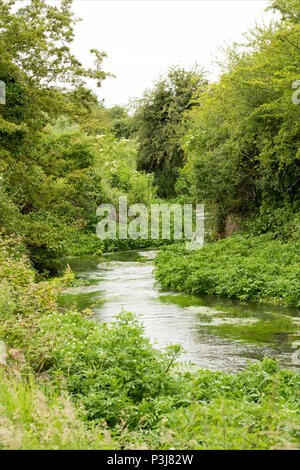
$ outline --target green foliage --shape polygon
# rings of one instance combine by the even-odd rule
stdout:
[[[112,130],[114,134],[118,138],[125,138],[129,139],[134,131],[134,127],[133,118],[130,116],[125,108],[118,106],[114,106],[108,110],[110,118],[112,122]]]
[[[46,330],[48,335],[54,337],[51,350],[53,375],[58,377],[63,373],[69,393],[85,407],[87,419],[100,422],[105,421],[111,426],[119,425],[124,418],[131,429],[139,425],[146,427],[153,423],[154,419],[153,413],[151,419],[144,414],[153,412],[155,407],[155,400],[162,396],[171,401],[171,397],[178,392],[178,383],[168,372],[170,357],[154,349],[143,335],[143,329],[139,322],[129,314],[121,314],[112,325],[103,324],[99,325],[82,319],[81,315],[75,312],[69,312],[60,315],[56,314],[50,315],[39,323],[40,335],[35,339],[38,345]],[[69,330],[73,331],[70,339],[66,341],[66,335]]]
[[[187,252],[183,246],[168,248],[160,253],[156,259],[156,277],[164,288],[170,288],[174,290],[190,292],[196,294],[216,294],[244,300],[273,301],[296,307],[300,307],[299,272],[300,249],[298,240],[295,244],[272,239],[271,234],[256,237],[236,236],[213,243],[206,244],[202,249],[195,252]]]
[[[7,100],[0,110],[0,162],[0,217],[1,227],[6,234],[17,234],[26,243],[36,268],[41,271],[51,272],[55,270],[55,263],[65,252],[78,227],[89,226],[96,222],[95,211],[103,196],[100,181],[92,169],[94,154],[93,142],[79,129],[72,103],[73,93],[77,98],[77,113],[84,120],[84,110],[92,103],[97,108],[95,97],[84,88],[85,78],[95,79],[99,85],[107,74],[100,69],[104,54],[93,51],[96,56],[95,69],[85,69],[69,50],[74,38],[73,28],[75,23],[70,0],[64,0],[58,5],[50,5],[44,1],[31,0],[20,7],[15,0],[2,0],[0,4],[0,79],[5,83]],[[67,92],[54,86],[58,81],[71,83],[77,89]],[[69,111],[70,124],[56,119],[63,110]]]
[[[67,118],[61,117],[56,120],[55,126],[46,128],[46,132],[42,136],[40,144],[42,146],[36,151],[40,156],[40,162],[45,171],[56,176],[63,176],[68,173],[76,170],[80,170],[89,167],[93,164],[95,152],[95,147],[91,139],[78,130],[78,126],[72,125]]]
[[[125,312],[119,315],[112,324],[94,322],[87,318],[92,312],[87,309],[80,313],[75,308],[58,309],[57,298],[61,289],[75,281],[69,270],[63,278],[37,283],[22,245],[14,238],[2,239],[0,247],[1,274],[0,279],[0,338],[5,341],[7,348],[7,365],[0,376],[0,447],[6,449],[74,449],[117,448],[240,449],[297,448],[299,440],[299,373],[281,369],[277,363],[268,359],[250,366],[237,374],[201,370],[194,372],[181,372],[177,365],[177,358],[181,351],[180,346],[170,346],[164,353],[155,349],[144,335],[144,330],[140,320]]]
[[[299,240],[300,232],[300,215],[299,211],[295,211],[289,206],[275,209],[264,204],[260,208],[259,213],[249,219],[245,225],[244,230],[250,235],[258,235],[266,233],[272,233],[274,237],[286,241],[292,241]]]
[[[299,2],[296,0],[273,0],[271,6],[268,8],[280,12],[284,20],[288,20],[292,22],[293,23],[299,23],[300,17],[300,11]]]
[[[96,58],[95,69],[85,69],[70,51],[74,35],[73,28],[76,21],[73,16],[70,0],[62,0],[60,5],[50,5],[44,1],[32,0],[21,8],[13,1],[5,0],[0,3],[0,78],[6,85],[6,104],[0,108],[0,210],[1,227],[7,236],[13,234],[22,237],[35,268],[46,275],[57,270],[58,262],[62,257],[84,249],[97,251],[104,246],[93,240],[97,222],[96,209],[103,202],[117,203],[119,195],[130,193],[130,202],[145,202],[148,206],[155,194],[151,177],[136,171],[136,144],[124,138],[131,134],[131,119],[124,108],[118,107],[107,109],[85,85],[85,79],[95,79],[99,86],[108,74],[101,70],[104,54],[93,49]],[[72,89],[56,88],[58,82],[71,83]],[[85,238],[88,244],[78,248],[79,241]],[[99,138],[103,131],[105,139]]]
[[[27,245],[34,266],[40,271],[53,272],[57,269],[57,261],[69,254],[83,253],[85,246],[90,253],[93,246],[98,253],[99,248],[106,249],[106,245],[93,241],[97,223],[96,210],[102,202],[110,202],[117,207],[120,195],[128,195],[128,204],[140,202],[149,206],[156,193],[153,186],[152,177],[136,170],[136,144],[126,139],[118,139],[111,134],[96,137],[87,135],[75,124],[62,115],[53,125],[49,125],[39,134],[31,153],[32,163],[22,162],[19,158],[14,160],[13,167],[5,166],[2,173],[0,199],[2,227],[7,234],[15,233],[21,236]],[[125,249],[136,244],[118,245],[118,241],[112,241],[113,249]],[[83,238],[88,241],[88,245],[77,246]],[[145,241],[135,246],[149,246],[149,242]]]
[[[90,449],[97,450],[115,447],[106,429],[101,430],[93,428],[88,429],[80,419],[78,413],[67,394],[59,394],[52,388],[46,395],[42,386],[38,385],[32,376],[27,380],[15,377],[11,374],[6,374],[0,369],[0,449],[19,450],[49,450],[57,449],[64,450],[68,449],[79,450]]]
[[[138,172],[136,168],[137,146],[135,141],[122,138],[118,140],[113,134],[105,134],[107,135],[98,136],[97,140],[99,150],[95,162],[98,174],[102,174],[104,188],[109,199],[115,206],[118,206],[120,195],[128,195],[128,205],[136,203],[142,203],[148,206],[156,196],[156,189],[153,184],[153,179],[151,175],[148,175],[143,172]]]
[[[19,9],[16,0],[2,0],[0,7],[1,34],[0,38],[1,58],[14,63],[23,71],[32,85],[56,81],[76,83],[82,85],[84,78],[96,79],[99,87],[106,75],[100,68],[105,54],[94,49],[90,51],[96,56],[95,69],[85,69],[70,51],[70,46],[75,38],[73,28],[76,22],[71,8],[72,0],[62,0],[58,6],[50,5],[44,0],[39,1],[33,0]]]
[[[139,142],[138,164],[138,168],[150,172],[154,172],[155,177],[155,181],[159,189],[159,195],[163,197],[169,197],[174,195],[174,186],[176,179],[178,169],[183,166],[183,153],[180,147],[180,138],[183,131],[181,126],[181,122],[184,111],[190,106],[190,102],[196,89],[205,86],[205,81],[202,74],[195,69],[187,72],[183,69],[174,67],[169,70],[167,77],[160,79],[156,84],[153,90],[146,91],[142,100],[138,101],[135,115],[133,119],[134,125],[137,130],[136,134]]]
[[[134,119],[121,106],[107,109],[85,85],[85,79],[94,78],[99,86],[107,74],[102,69],[103,53],[93,50],[96,57],[95,68],[86,70],[71,52],[74,22],[70,0],[63,0],[58,7],[44,1],[30,0],[20,9],[14,0],[2,0],[0,4],[0,79],[6,83],[7,103],[0,110],[0,249],[0,338],[7,346],[7,364],[0,371],[0,447],[4,449],[89,449],[110,448],[247,449],[296,448],[299,443],[299,373],[282,370],[275,361],[267,360],[253,364],[238,374],[206,371],[182,372],[176,361],[182,349],[175,345],[162,352],[153,347],[145,336],[141,320],[123,311],[111,325],[90,320],[91,310],[78,311],[75,306],[60,308],[57,300],[61,291],[76,282],[70,268],[59,278],[40,282],[36,269],[45,274],[55,271],[59,259],[68,254],[81,254],[160,245],[162,240],[98,240],[95,235],[96,209],[102,202],[117,205],[120,196],[128,195],[128,204],[140,202],[149,207],[156,197],[156,183],[160,196],[173,196],[175,181],[179,200],[206,201],[218,219],[218,231],[222,233],[228,214],[251,216],[246,228],[251,237],[237,236],[208,245],[198,252],[186,252],[182,245],[163,250],[157,259],[157,276],[163,287],[195,293],[219,294],[244,300],[267,300],[300,307],[299,232],[299,110],[291,101],[291,83],[299,77],[299,6],[296,0],[275,0],[270,7],[282,13],[282,21],[267,28],[257,29],[248,37],[246,47],[235,46],[227,51],[225,70],[218,83],[208,86],[201,73],[172,68],[139,103]],[[244,340],[264,341],[280,332],[290,333],[294,327],[290,318],[273,318],[272,322],[261,321],[243,326]],[[240,325],[212,326],[214,334],[241,337]],[[71,83],[72,89],[55,88],[58,82]],[[135,131],[139,142],[130,138]]]
[[[282,0],[272,4],[283,13],[283,19],[265,28],[257,28],[245,36],[244,45],[234,45],[226,51],[222,66],[223,72],[218,83],[210,84],[198,100],[199,106],[193,108],[186,113],[186,132],[183,145],[187,160],[176,189],[184,192],[197,202],[204,201],[213,209],[217,219],[217,231],[223,235],[228,214],[236,214],[245,218],[257,214],[262,205],[271,209],[290,207],[294,212],[299,210],[299,129],[299,108],[292,100],[292,83],[299,78],[300,65],[298,44],[300,31],[299,23],[295,20],[299,11],[298,2]]]

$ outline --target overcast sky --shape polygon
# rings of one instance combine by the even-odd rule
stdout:
[[[126,104],[130,98],[141,96],[145,89],[152,86],[154,80],[172,65],[180,65],[190,69],[196,62],[209,71],[211,80],[217,78],[217,68],[213,64],[219,46],[242,40],[242,34],[256,23],[268,22],[274,14],[263,12],[270,2],[261,0],[115,0],[74,0],[73,10],[77,16],[83,19],[76,27],[76,37],[73,50],[84,65],[92,65],[88,50],[95,48],[105,51],[109,57],[104,61],[104,69],[116,75],[118,78],[108,78],[97,92],[100,99],[104,99],[107,106],[118,104]]]

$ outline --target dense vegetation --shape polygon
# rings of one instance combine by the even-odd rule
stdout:
[[[300,64],[299,42],[300,38],[299,11],[299,1],[280,1],[273,2],[273,7],[284,12],[284,19],[264,28],[258,27],[245,35],[244,44],[236,45],[226,51],[222,66],[223,71],[219,81],[208,86],[197,101],[200,106],[194,106],[186,114],[188,129],[185,135],[183,146],[186,152],[186,162],[178,180],[177,187],[179,192],[183,191],[193,199],[199,201],[205,201],[209,210],[215,217],[215,229],[219,236],[225,236],[227,219],[234,218],[238,227],[246,219],[256,219],[257,234],[273,230],[273,225],[282,226],[289,221],[291,230],[296,228],[299,235],[299,186],[300,177],[299,154],[300,128],[300,108],[292,97],[293,92],[292,85],[299,78]]]
[[[180,172],[176,185],[178,193],[184,200],[205,201],[209,216],[207,220],[208,238],[214,240],[230,235],[234,231],[244,232],[244,236],[235,237],[206,246],[198,253],[186,253],[183,248],[168,250],[158,257],[157,277],[164,287],[198,293],[218,294],[243,300],[259,300],[279,302],[296,307],[300,306],[299,236],[300,232],[299,203],[300,174],[299,157],[300,127],[300,108],[292,97],[292,85],[299,75],[300,67],[299,43],[300,37],[299,20],[299,1],[278,1],[273,3],[273,7],[282,13],[282,20],[264,28],[257,28],[246,35],[244,44],[234,46],[226,51],[222,75],[218,82],[207,86],[203,93],[194,99],[200,106],[193,106],[185,115],[187,130],[183,142],[183,147],[186,153],[185,165]]]
[[[186,251],[184,246],[171,246],[160,253],[156,258],[157,270],[157,278],[163,287],[175,290],[190,292],[196,294],[216,294],[243,300],[256,300],[282,303],[286,305],[300,307],[300,246],[299,241],[292,243],[285,243],[280,240],[274,240],[272,234],[253,237],[236,235],[213,244],[208,244],[195,253],[190,251]]]
[[[5,233],[20,236],[28,248],[34,267],[40,271],[54,272],[56,268],[55,262],[63,256],[78,251],[78,244],[83,252],[105,249],[95,235],[96,219],[96,208],[103,202],[117,203],[119,195],[129,194],[129,202],[143,202],[148,205],[155,193],[151,177],[136,171],[136,144],[127,140],[130,129],[130,119],[126,111],[118,106],[107,110],[85,86],[84,78],[95,78],[99,86],[107,74],[102,71],[102,60],[105,54],[93,51],[97,58],[94,70],[85,70],[70,52],[70,45],[74,37],[73,28],[74,22],[70,0],[64,0],[59,8],[42,1],[33,1],[15,12],[13,8],[15,1],[0,1],[0,78],[6,85],[6,104],[0,106],[0,225]],[[57,82],[73,85],[73,89],[54,86]],[[40,41],[35,41],[38,33]]]
[[[33,271],[22,246],[13,239],[2,239],[0,247],[1,272],[0,277],[0,336],[8,344],[7,367],[0,371],[0,448],[41,449],[100,449],[132,448],[239,449],[296,448],[299,437],[297,410],[299,406],[299,373],[280,369],[276,362],[269,360],[249,366],[246,370],[235,375],[201,370],[197,372],[181,372],[175,363],[181,348],[170,346],[165,353],[156,350],[143,335],[143,326],[130,314],[122,313],[112,325],[88,321],[89,311],[63,310],[57,306],[57,295],[60,289],[75,281],[69,270],[62,279],[36,283]]]
[[[160,196],[166,198],[175,197],[175,185],[179,170],[184,164],[184,152],[180,145],[184,130],[182,119],[185,111],[197,103],[192,100],[195,94],[200,95],[206,84],[203,74],[196,69],[188,72],[180,68],[172,67],[166,76],[157,81],[153,90],[147,90],[142,99],[136,102],[136,110],[133,121],[133,128],[139,141],[138,162],[138,168],[149,172],[153,172]]]
[[[139,320],[129,313],[122,313],[111,325],[90,321],[91,310],[58,307],[57,299],[61,290],[78,282],[69,268],[60,278],[53,278],[61,257],[153,245],[151,240],[99,240],[96,236],[96,208],[102,203],[118,203],[119,196],[128,196],[128,204],[142,202],[148,207],[159,197],[182,202],[204,202],[209,212],[208,244],[198,251],[188,252],[181,245],[164,248],[157,259],[157,277],[163,287],[200,294],[217,294],[242,300],[270,301],[300,307],[299,192],[300,170],[299,164],[300,106],[292,101],[292,83],[299,78],[300,8],[298,0],[275,0],[271,6],[281,13],[281,19],[268,27],[257,28],[247,36],[245,44],[234,46],[225,52],[220,80],[208,84],[203,71],[187,71],[174,67],[137,101],[134,117],[121,107],[106,108],[87,87],[86,79],[94,79],[99,87],[109,74],[103,71],[104,53],[94,49],[95,67],[86,70],[71,52],[74,22],[70,0],[62,0],[60,7],[42,0],[30,0],[20,9],[14,0],[0,0],[0,80],[6,85],[6,103],[0,105],[0,337],[7,347],[6,364],[0,365],[0,449],[116,449],[121,448],[250,449],[295,448],[299,445],[299,373],[282,369],[272,359],[253,364],[237,374],[207,371],[183,372],[177,362],[181,348],[172,345],[164,352],[156,350],[145,337]],[[289,320],[279,320],[266,333],[291,330]],[[244,328],[245,337],[250,340],[254,329],[263,329],[265,325],[258,323]],[[222,240],[235,230],[243,233]]]

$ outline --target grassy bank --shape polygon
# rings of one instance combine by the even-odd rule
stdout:
[[[180,372],[175,366],[181,348],[172,345],[164,353],[155,349],[143,335],[144,330],[139,320],[129,313],[122,313],[112,325],[89,321],[89,309],[80,313],[74,309],[60,309],[57,304],[57,297],[60,290],[74,281],[72,273],[68,271],[60,280],[37,282],[23,247],[12,238],[0,242],[0,338],[7,346],[6,366],[0,366],[0,449],[118,449],[122,448],[245,449],[294,448],[299,445],[299,373],[281,369],[276,362],[269,360],[253,364],[235,376],[228,373],[201,370],[197,372]]]
[[[163,287],[178,291],[184,291],[195,294],[216,294],[241,300],[262,301],[273,302],[300,308],[300,242],[285,242],[273,239],[272,234],[250,237],[237,235],[206,245],[199,251],[186,251],[184,245],[179,245],[166,248],[156,257],[156,277]]]

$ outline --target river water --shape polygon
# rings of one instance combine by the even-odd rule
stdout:
[[[284,367],[300,367],[292,361],[291,335],[279,332],[266,341],[257,341],[255,337],[253,341],[248,342],[243,339],[242,332],[240,337],[233,337],[216,334],[206,327],[227,323],[231,324],[248,325],[256,321],[278,315],[291,316],[299,326],[299,310],[287,309],[257,304],[243,304],[212,296],[199,297],[187,294],[162,291],[156,283],[153,273],[154,267],[152,261],[155,255],[154,251],[136,251],[111,254],[102,257],[96,256],[83,256],[73,258],[67,261],[78,277],[85,280],[86,285],[69,289],[60,296],[60,306],[67,307],[76,302],[79,309],[92,308],[95,321],[110,321],[122,310],[137,314],[144,321],[145,333],[159,349],[171,344],[181,344],[185,351],[182,357],[183,361],[191,362],[198,367],[214,370],[236,371],[242,369],[250,361],[261,359],[265,356],[279,359]]]

